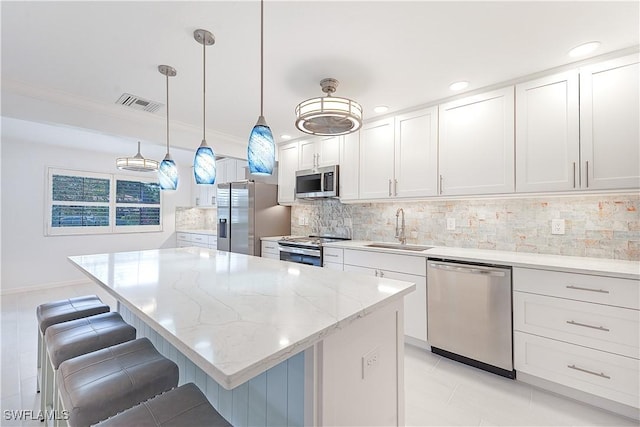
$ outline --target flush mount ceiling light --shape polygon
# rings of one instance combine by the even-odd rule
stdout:
[[[158,65],[158,71],[166,77],[166,132],[167,152],[158,170],[158,177],[161,190],[176,190],[178,185],[178,169],[169,152],[169,77],[176,76],[177,72],[174,68],[167,65]]]
[[[569,51],[569,56],[573,57],[577,57],[586,55],[596,50],[600,46],[600,42],[596,41],[592,41],[580,45],[574,48]]]
[[[261,16],[260,61],[261,66],[260,71],[260,115],[256,124],[253,128],[249,137],[248,150],[248,162],[250,174],[259,175],[272,175],[275,165],[275,144],[272,132],[263,115],[263,89],[264,75],[263,58],[264,34],[263,30],[264,14],[264,2],[261,0]]]
[[[374,112],[379,114],[387,112],[389,109],[389,107],[385,105],[381,105],[374,107]]]
[[[140,172],[154,172],[158,170],[158,162],[154,160],[144,158],[140,152],[140,141],[138,141],[138,150],[136,155],[132,157],[121,157],[116,159],[116,165],[118,169],[123,170],[133,171]]]
[[[453,91],[457,91],[462,90],[468,87],[469,83],[470,82],[464,81],[458,81],[460,82],[455,82],[449,85],[449,89]]]
[[[203,138],[194,158],[194,176],[197,184],[206,184],[210,185],[215,183],[216,173],[215,155],[212,149],[206,142],[206,128],[205,124],[206,116],[205,100],[206,90],[206,58],[205,56],[206,46],[215,44],[215,39],[212,33],[206,30],[200,29],[196,29],[193,34],[195,40],[203,46]]]
[[[297,106],[295,110],[297,119],[295,123],[297,128],[304,133],[325,136],[343,135],[357,131],[362,126],[362,107],[356,102],[349,99],[331,96],[336,90],[339,83],[335,78],[324,78],[320,83],[323,92],[327,94],[325,97],[314,98],[304,101]]]

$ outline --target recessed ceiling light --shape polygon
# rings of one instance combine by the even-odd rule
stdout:
[[[586,43],[582,44],[574,48],[569,51],[569,56],[573,57],[577,57],[586,55],[594,51],[600,46],[600,42],[596,41]]]
[[[384,113],[388,111],[389,109],[389,107],[384,105],[380,105],[375,107],[374,108],[374,112],[377,113]]]
[[[453,91],[458,91],[467,88],[469,84],[469,82],[465,81],[458,81],[460,82],[455,82],[451,84],[450,83],[449,89]]]
[[[287,140],[291,139],[291,136],[287,134],[282,134],[281,137],[283,140]]]

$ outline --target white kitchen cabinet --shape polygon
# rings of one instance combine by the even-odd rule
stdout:
[[[583,187],[589,189],[619,189],[640,187],[640,102],[639,76],[640,72],[639,55],[635,54],[585,67],[580,69],[580,120],[582,168],[581,172]]]
[[[326,268],[341,271],[343,271],[343,254],[344,250],[339,248],[323,247],[323,267]]]
[[[492,194],[514,192],[514,86],[445,103],[439,106],[439,147],[440,195]]]
[[[193,247],[191,246],[213,249],[217,249],[217,236],[213,235],[199,233],[183,232],[177,232],[176,235],[177,247]]]
[[[204,207],[216,207],[216,199],[217,185],[212,185],[196,184],[194,180],[192,183],[192,202],[193,206]]]
[[[379,199],[392,197],[393,193],[394,165],[394,119],[392,117],[364,124],[360,131],[359,170],[359,194],[361,199]]]
[[[261,257],[266,258],[279,260],[280,259],[278,243],[274,241],[263,240],[261,243]]]
[[[516,86],[516,192],[564,191],[580,188],[579,98],[579,79],[577,69],[523,83]]]
[[[292,204],[295,199],[295,173],[298,169],[298,141],[278,146],[278,203],[283,205]]]
[[[313,169],[324,166],[336,165],[340,165],[340,145],[342,138],[341,136],[335,136],[333,137],[320,137],[298,142],[299,157],[298,162],[298,168],[302,170],[305,169]]]
[[[638,296],[639,282],[635,280],[612,277],[513,267],[513,288],[514,364],[521,381],[535,383],[537,378],[568,388],[563,391],[572,397],[571,389],[606,399],[589,402],[611,410],[618,409],[609,403],[626,405],[625,413],[637,413],[640,401],[640,314]]]
[[[341,162],[339,172],[339,196],[341,201],[357,200],[359,197],[359,146],[360,136],[358,132],[345,135],[342,139],[340,146],[340,152]]]
[[[395,197],[417,197],[432,196],[437,194],[438,173],[438,111],[437,107],[427,108],[395,117],[395,160],[393,193]]]
[[[246,172],[247,162],[243,160],[231,158],[226,158],[216,161],[216,184],[227,183],[245,180],[246,179]]]
[[[419,256],[415,256],[385,253],[381,252],[353,250],[345,249],[343,255],[344,271],[358,272],[391,279],[408,281],[416,284],[416,290],[404,297],[405,306],[404,323],[405,335],[418,341],[409,342],[427,348],[427,307],[426,258]]]

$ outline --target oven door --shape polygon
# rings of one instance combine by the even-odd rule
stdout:
[[[310,249],[297,247],[285,246],[279,246],[280,256],[280,260],[316,266],[322,266],[321,253],[320,249]]]

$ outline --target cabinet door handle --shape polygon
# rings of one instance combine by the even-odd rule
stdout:
[[[566,288],[569,289],[586,291],[602,293],[608,294],[611,293],[607,290],[601,289],[596,289],[580,287],[572,285],[567,285]]]
[[[576,188],[576,162],[573,162],[573,188]]]
[[[590,187],[589,186],[589,161],[586,161],[586,174],[585,172],[586,180],[586,188]]]
[[[567,365],[568,368],[572,369],[589,374],[607,379],[611,379],[611,377],[606,375],[602,372],[599,373],[595,372],[575,366],[576,365]]]
[[[394,181],[394,195],[396,196],[398,195],[397,190],[397,186],[398,182],[396,178]]]
[[[389,183],[388,194],[390,198],[392,195],[392,181],[393,180],[389,179]]]
[[[375,270],[375,276],[378,277],[379,273],[379,271],[377,270]]]
[[[384,277],[384,272],[382,271],[380,271],[380,277]]]
[[[609,332],[611,330],[602,326],[594,326],[582,323],[576,322],[572,320],[568,320],[570,321],[566,321],[567,324],[584,327],[590,328],[603,331]]]
[[[443,177],[440,173],[439,178],[439,194],[442,194],[443,192]]]

